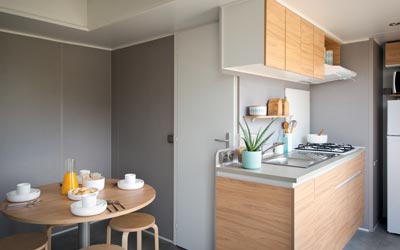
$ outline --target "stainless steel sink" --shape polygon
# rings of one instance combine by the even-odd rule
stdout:
[[[294,151],[287,154],[280,155],[269,158],[263,159],[262,163],[286,166],[302,168],[307,168],[336,156],[336,154],[326,153],[301,152],[297,151]]]

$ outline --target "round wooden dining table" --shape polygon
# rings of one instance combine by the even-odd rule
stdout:
[[[118,211],[111,205],[108,206],[111,212],[107,209],[103,213],[93,216],[82,217],[73,215],[70,211],[70,205],[76,201],[69,200],[67,196],[60,194],[61,187],[59,183],[44,185],[36,188],[41,190],[40,202],[28,207],[23,207],[11,208],[7,205],[12,203],[6,201],[2,202],[0,208],[3,213],[12,220],[33,224],[38,224],[50,226],[54,226],[78,224],[79,238],[79,248],[90,246],[90,222],[99,221],[116,217],[131,213],[140,209],[150,204],[155,199],[156,195],[154,188],[146,184],[142,188],[134,190],[123,190],[118,188],[116,184],[118,179],[106,179],[105,188],[99,192],[98,199],[110,200],[114,201],[118,200],[122,204],[125,209],[120,206],[115,205]]]

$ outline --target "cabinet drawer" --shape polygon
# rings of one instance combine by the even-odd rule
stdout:
[[[336,189],[337,189],[341,186],[342,186],[352,178],[355,178],[356,175],[360,175],[363,171],[364,162],[363,161],[364,159],[363,154],[362,152],[359,156],[349,161],[338,167],[334,170],[336,173],[336,181],[335,179]]]

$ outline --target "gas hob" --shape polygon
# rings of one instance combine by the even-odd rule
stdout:
[[[347,144],[340,144],[330,143],[314,144],[308,143],[306,144],[299,144],[297,148],[294,148],[297,150],[306,151],[323,152],[341,154],[348,152],[354,149],[353,145]]]

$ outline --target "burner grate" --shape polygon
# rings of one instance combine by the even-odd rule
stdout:
[[[296,150],[313,151],[327,152],[338,153],[344,153],[354,149],[354,147],[352,145],[348,144],[340,144],[330,143],[316,144],[309,143],[305,144],[299,144],[297,148],[295,148]]]

